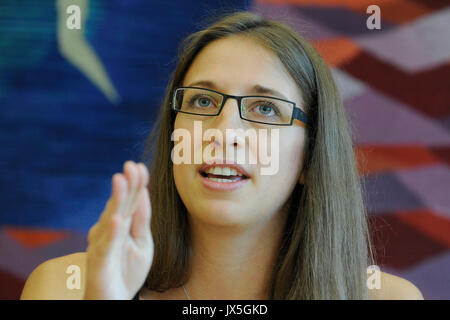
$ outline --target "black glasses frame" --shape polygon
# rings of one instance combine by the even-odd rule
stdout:
[[[294,119],[300,120],[300,121],[308,125],[308,118],[305,112],[296,106],[296,103],[288,100],[282,99],[277,97],[253,95],[239,96],[230,95],[219,92],[215,90],[197,87],[186,86],[188,87],[177,87],[174,91],[172,97],[171,106],[174,111],[183,113],[196,115],[203,116],[218,116],[222,110],[228,98],[231,98],[237,100],[239,109],[239,114],[241,119],[247,121],[269,125],[286,126],[291,126]],[[280,124],[270,123],[252,120],[247,119],[242,117],[242,104],[241,102],[243,98],[269,98],[282,101],[287,102],[293,105],[293,111],[291,117],[290,122],[285,124]],[[183,111],[175,108],[177,102],[175,101],[178,90],[183,89],[191,89],[189,88],[204,90],[213,92],[222,96],[223,98],[220,108],[216,114],[201,114]]]

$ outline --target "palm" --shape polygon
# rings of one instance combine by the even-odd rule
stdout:
[[[150,268],[153,256],[153,242],[150,241],[139,246],[130,236],[124,245],[121,261],[123,264],[120,271],[120,277],[126,290],[132,294],[134,294],[133,290],[137,287],[140,287],[145,280],[145,278]]]
[[[125,166],[125,179],[118,177],[113,178],[113,194],[107,204],[100,220],[90,231],[88,253],[88,272],[86,292],[85,296],[106,299],[130,299],[142,285],[151,267],[153,256],[153,241],[150,230],[151,207],[147,187],[148,175],[145,167],[141,166],[140,171],[134,172],[130,166]]]

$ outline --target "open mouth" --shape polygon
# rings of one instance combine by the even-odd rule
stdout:
[[[243,174],[232,168],[226,167],[212,167],[205,171],[201,170],[199,172],[201,176],[209,180],[217,182],[226,183],[231,183],[243,180],[249,179],[249,177]]]

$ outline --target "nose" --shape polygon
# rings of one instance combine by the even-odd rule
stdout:
[[[217,128],[233,128],[241,126],[241,120],[239,114],[239,107],[237,99],[229,97],[225,101],[225,102],[220,113],[216,118],[216,122]]]
[[[210,128],[216,129],[221,131],[223,139],[224,146],[239,149],[244,147],[244,139],[238,133],[236,129],[242,129],[243,122],[239,114],[239,108],[238,101],[233,98],[228,98],[225,102],[221,111],[219,115],[213,118]],[[222,147],[219,142],[213,138],[211,142],[214,142],[216,147]]]

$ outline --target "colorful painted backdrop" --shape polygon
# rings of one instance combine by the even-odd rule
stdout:
[[[365,188],[365,195],[381,269],[412,281],[428,299],[450,299],[450,59],[450,8],[445,1],[410,0],[326,0],[220,1],[70,0],[52,1],[30,0],[1,0],[0,6],[0,195],[0,299],[18,299],[26,278],[37,265],[50,258],[85,250],[87,231],[98,218],[109,195],[111,177],[127,159],[139,160],[145,138],[151,128],[170,73],[175,65],[176,46],[183,37],[201,27],[201,21],[224,8],[248,9],[285,22],[311,41],[331,66],[353,127]],[[80,32],[69,33],[64,27],[66,6],[76,4],[82,8],[83,26]],[[368,30],[366,7],[375,3],[381,8],[381,30]]]

